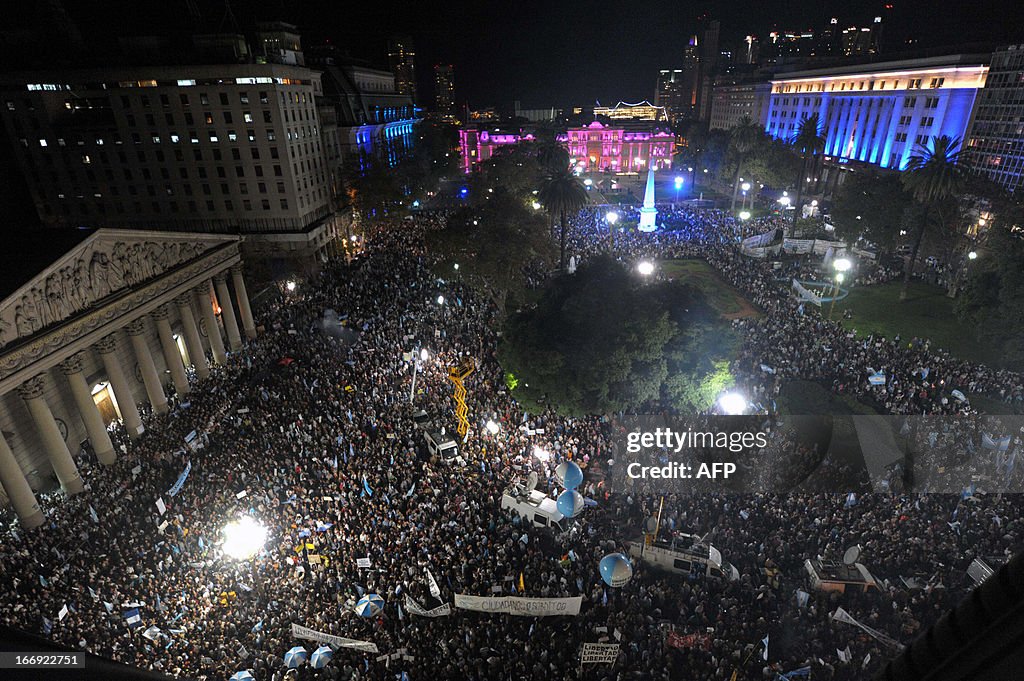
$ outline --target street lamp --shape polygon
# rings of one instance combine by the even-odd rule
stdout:
[[[533,200],[532,205],[532,206],[534,210],[540,210],[542,206],[539,202]]]
[[[828,318],[831,319],[836,299],[839,293],[839,285],[845,280],[845,274],[852,266],[851,260],[845,258],[840,258],[833,261],[833,267],[836,271],[835,278],[835,286],[832,295]]]
[[[642,261],[637,265],[637,269],[640,274],[644,276],[648,276],[652,274],[655,268],[653,263],[649,261]]]
[[[294,281],[287,281],[286,284],[286,289],[290,292],[294,292],[296,288],[296,282]]]
[[[606,216],[606,220],[610,225],[614,225],[617,221],[619,217],[618,213],[614,211],[610,211]]]
[[[437,304],[443,306],[445,302],[445,299],[443,295],[439,295],[436,300]]]
[[[740,219],[745,221],[746,220],[750,219],[751,215],[750,211],[742,210],[744,211],[740,211],[739,215],[738,215]]]
[[[977,259],[978,255],[978,253],[977,252],[972,250],[967,255],[968,259],[973,260]]]

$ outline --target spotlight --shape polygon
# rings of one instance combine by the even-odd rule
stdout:
[[[267,537],[267,529],[248,516],[243,516],[238,520],[227,524],[223,529],[225,539],[222,548],[224,554],[236,560],[247,560],[253,557],[262,549]]]

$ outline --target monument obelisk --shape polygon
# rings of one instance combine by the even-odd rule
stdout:
[[[654,204],[654,168],[652,162],[649,167],[643,204],[640,210],[640,217],[638,229],[642,232],[653,232],[656,228],[656,224],[657,210]]]

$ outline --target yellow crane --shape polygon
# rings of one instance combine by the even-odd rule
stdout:
[[[467,392],[463,381],[475,371],[475,361],[468,356],[456,367],[449,367],[448,372],[448,378],[455,385],[454,396],[456,407],[455,413],[458,421],[456,429],[460,436],[465,437],[469,429],[468,408],[465,399]]]

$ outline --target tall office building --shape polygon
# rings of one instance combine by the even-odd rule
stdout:
[[[395,78],[395,89],[399,94],[408,96],[415,104],[416,98],[415,57],[414,43],[409,36],[395,36],[388,41],[388,56],[389,68]]]
[[[455,117],[454,85],[454,70],[452,65],[443,65],[439,64],[434,67],[435,77],[435,111],[443,117]]]
[[[1011,192],[1017,192],[1024,184],[1024,44],[999,47],[993,54],[984,89],[979,94],[975,109],[972,127],[967,138],[966,158],[973,169]]]
[[[713,83],[721,56],[719,46],[720,23],[716,20],[709,20],[703,31],[703,39],[699,46],[698,52],[700,61],[699,68],[699,80],[697,85],[696,108],[696,117],[703,122],[710,119]]]
[[[302,259],[322,253],[327,241],[337,236],[316,100],[321,96],[321,73],[305,68],[271,63],[138,67],[112,67],[90,70],[13,74],[0,81],[0,112],[41,221],[48,227],[129,228],[246,234],[246,252],[271,259]]]

